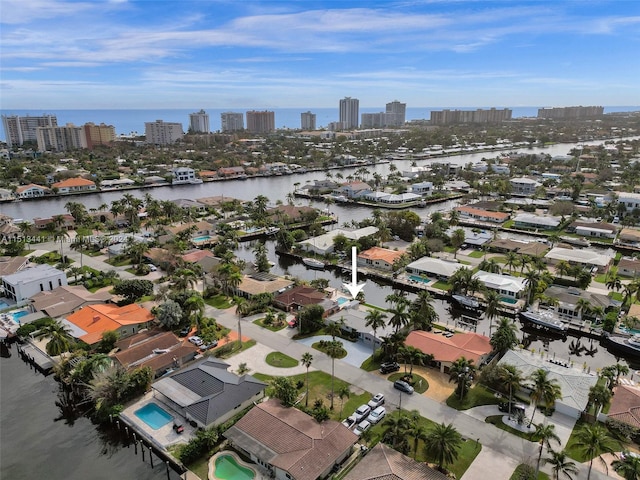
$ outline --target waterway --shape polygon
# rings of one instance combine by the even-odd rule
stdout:
[[[115,478],[123,480],[167,480],[167,466],[156,457],[151,469],[148,452],[143,463],[139,447],[137,456],[132,444],[127,447],[114,429],[98,429],[88,418],[78,415],[75,409],[62,408],[59,385],[52,376],[46,377],[30,368],[18,355],[14,344],[10,351],[12,357],[0,359],[0,478],[8,480],[44,479],[51,480],[111,480]],[[180,478],[176,472],[169,470],[170,480],[176,480]]]

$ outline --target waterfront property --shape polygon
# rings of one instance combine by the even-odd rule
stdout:
[[[330,315],[326,318],[326,322],[341,322],[343,319],[345,324],[341,325],[342,330],[356,336],[361,343],[371,346],[372,342],[375,342],[375,347],[378,348],[382,345],[384,337],[387,337],[394,332],[394,328],[387,324],[377,329],[375,335],[372,329],[366,325],[367,322],[366,317],[370,311],[361,308],[344,308],[338,312]],[[338,300],[344,300],[343,305],[349,305],[348,299],[344,298],[339,298]]]
[[[611,250],[607,251],[603,254],[594,250],[584,249],[571,249],[559,247],[554,247],[544,257],[548,264],[554,265],[561,261],[565,261],[572,265],[578,265],[586,269],[595,269],[599,272],[605,272],[613,262],[616,253]]]
[[[405,341],[405,345],[414,347],[426,354],[433,354],[433,364],[444,373],[448,373],[453,362],[464,356],[467,360],[473,360],[475,365],[479,366],[487,359],[492,350],[489,338],[480,334],[469,332],[457,333],[450,337],[446,337],[438,333],[419,330],[415,330],[410,333]]]
[[[358,437],[340,422],[329,420],[319,423],[312,417],[294,408],[283,407],[278,399],[271,399],[253,407],[246,415],[223,434],[233,446],[245,454],[263,470],[278,479],[313,480],[326,478],[331,472],[335,465],[339,464],[350,455]]]
[[[430,257],[423,257],[406,265],[406,272],[413,275],[431,277],[435,279],[446,281],[450,279],[454,275],[457,270],[465,266],[454,260],[447,260]],[[409,278],[412,278],[410,274]]]
[[[556,299],[558,303],[554,303],[548,307],[556,312],[560,319],[566,321],[574,321],[581,322],[586,317],[592,317],[592,312],[581,306],[582,302],[587,301],[592,309],[601,308],[603,313],[615,304],[609,296],[602,294],[587,291],[573,287],[568,287],[556,285],[551,285],[544,293],[544,297],[549,298]]]
[[[31,305],[31,309],[34,313],[40,311],[52,318],[56,318],[67,315],[85,306],[95,304],[102,304],[111,300],[112,296],[109,292],[105,291],[92,293],[82,286],[67,286],[58,287],[50,291],[45,291],[37,293],[30,298]]]
[[[97,189],[95,182],[81,177],[74,178],[69,178],[60,182],[54,183],[50,186],[60,194],[66,194],[86,192],[91,192]]]
[[[512,300],[516,300],[522,297],[526,288],[526,280],[525,278],[488,272],[480,270],[473,274],[473,277],[479,279],[482,284],[488,289],[497,291],[502,298],[502,302],[506,299]]]
[[[623,378],[622,382],[627,382],[614,387],[614,395],[611,400],[609,410],[607,414],[608,419],[624,423],[635,429],[640,428],[640,387],[631,383],[632,382]]]
[[[403,254],[403,252],[379,247],[373,247],[362,252],[357,255],[357,262],[358,266],[383,270],[389,272],[393,270],[393,265]]]
[[[327,298],[326,294],[319,291],[315,288],[303,285],[287,289],[287,290],[274,297],[273,304],[278,308],[286,312],[291,312],[296,311],[308,305],[317,304],[322,304],[326,311],[336,303]]]
[[[275,294],[284,292],[288,288],[292,286],[295,283],[291,280],[268,273],[259,273],[257,272],[249,275],[244,275],[241,283],[236,289],[237,294],[246,298],[250,298],[256,295],[263,293]]]
[[[215,454],[209,461],[209,479],[224,480],[251,480],[257,477],[258,475],[254,467],[240,459],[236,453],[230,450],[225,450]]]
[[[4,296],[14,301],[18,304],[23,304],[31,297],[39,292],[50,291],[58,287],[67,285],[67,276],[64,272],[46,264],[38,264],[2,278],[2,284],[4,291]]]
[[[463,206],[457,207],[454,209],[457,210],[462,218],[467,218],[483,222],[489,222],[498,224],[502,224],[510,218],[510,214],[502,212],[498,212],[477,208],[470,205]]]
[[[134,412],[135,416],[137,417],[154,430],[157,430],[173,420],[173,416],[167,412],[155,403],[154,402],[150,402]]]
[[[326,233],[303,241],[299,244],[302,249],[308,251],[313,252],[317,254],[324,255],[334,252],[334,238],[339,235],[343,235],[350,240],[358,240],[361,238],[373,235],[378,232],[378,228],[371,226],[366,227],[354,230],[349,230],[337,228]]]

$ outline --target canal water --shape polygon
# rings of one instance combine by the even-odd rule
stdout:
[[[59,386],[52,376],[47,377],[31,369],[18,355],[14,344],[9,351],[12,356],[0,358],[0,477],[4,480],[89,480],[167,480],[167,466],[154,456],[154,469],[150,466],[148,448],[143,464],[140,447],[136,456],[133,444],[126,447],[116,429],[98,429],[87,417],[79,416],[74,408],[68,408],[59,393]],[[169,480],[176,480],[180,478],[176,472],[169,470]]]

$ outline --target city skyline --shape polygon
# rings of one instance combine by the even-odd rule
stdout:
[[[3,109],[195,108],[203,104],[213,108],[237,108],[251,105],[257,110],[284,108],[330,107],[343,97],[359,98],[361,108],[383,105],[395,96],[411,106],[510,106],[633,105],[640,99],[640,64],[635,60],[640,41],[640,4],[633,2],[551,2],[541,1],[487,2],[469,1],[447,2],[437,0],[385,2],[238,2],[206,0],[194,2],[155,2],[116,0],[105,2],[31,1],[3,0],[0,39],[4,47],[0,57],[3,76],[0,86]]]

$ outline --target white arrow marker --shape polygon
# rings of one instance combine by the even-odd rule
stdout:
[[[344,287],[348,289],[351,294],[354,300],[365,285],[365,283],[357,284],[357,247],[352,246],[352,280],[351,284],[343,283]]]

